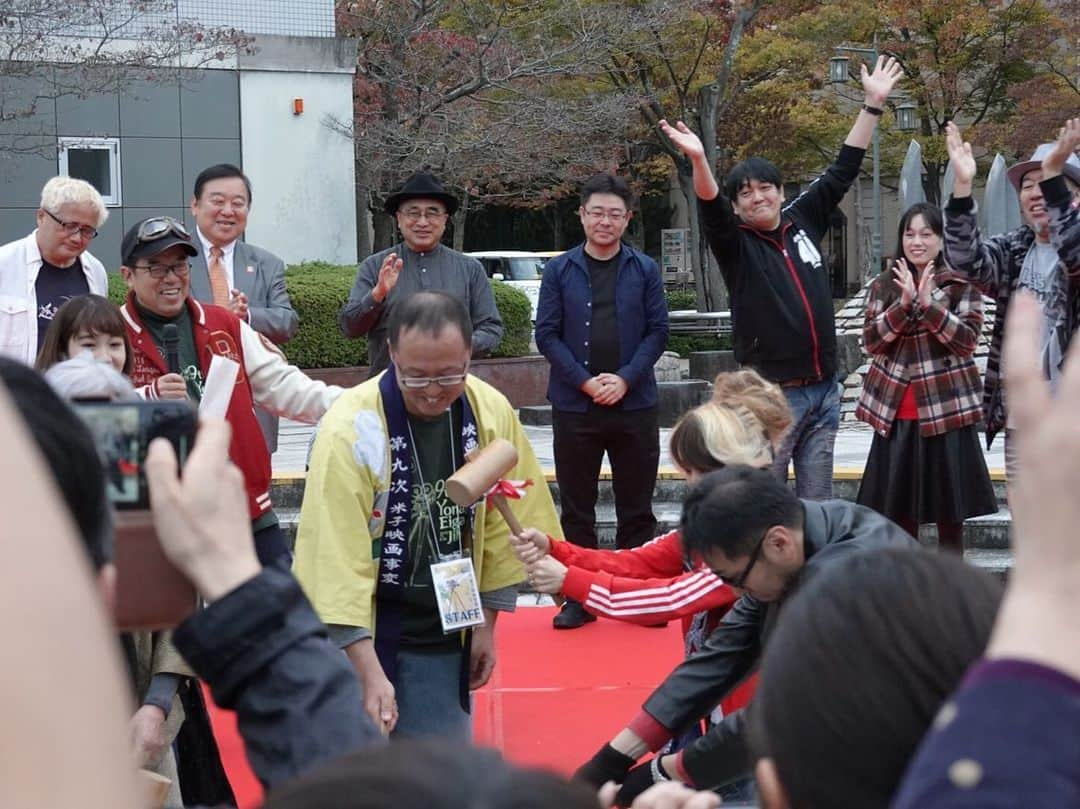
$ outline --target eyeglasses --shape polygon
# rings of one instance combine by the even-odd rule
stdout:
[[[614,223],[619,223],[626,219],[629,215],[629,211],[619,210],[607,210],[606,209],[584,209],[584,214],[590,219],[599,221],[606,217]]]
[[[444,211],[432,208],[425,209],[415,208],[408,208],[398,212],[409,222],[416,222],[425,217],[428,221],[437,222],[446,218],[449,215]]]
[[[188,277],[190,273],[190,266],[187,260],[172,264],[153,264],[146,266],[136,266],[135,270],[145,270],[150,277],[156,280],[161,280],[165,278],[170,271],[178,278],[181,279]]]
[[[432,384],[436,384],[440,387],[447,388],[462,384],[466,378],[468,373],[467,369],[464,373],[437,377],[410,377],[403,375],[400,368],[395,364],[395,368],[398,380],[404,388],[413,389],[420,389],[425,388]]]
[[[768,531],[767,529],[758,542],[750,556],[747,564],[741,573],[736,578],[732,579],[727,582],[732,588],[744,589],[745,582],[761,554]]]
[[[179,221],[167,216],[148,218],[141,223],[136,235],[139,243],[153,242],[171,232],[182,239],[190,239],[191,235]]]
[[[51,212],[43,208],[42,210],[59,225],[66,235],[71,236],[77,233],[84,239],[91,240],[98,236],[98,232],[95,228],[77,223],[78,222],[63,221]]]

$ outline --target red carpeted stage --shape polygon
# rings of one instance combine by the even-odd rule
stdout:
[[[574,631],[556,631],[550,626],[555,607],[522,607],[516,613],[500,616],[497,630],[498,662],[490,683],[474,695],[474,730],[476,744],[499,748],[510,761],[569,773],[590,756],[637,712],[645,698],[683,656],[683,643],[678,621],[662,629],[644,628],[601,619]],[[241,809],[257,807],[262,793],[247,765],[232,715],[212,709],[215,732]]]

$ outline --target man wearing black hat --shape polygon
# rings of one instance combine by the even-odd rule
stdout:
[[[1080,118],[1073,118],[1061,129],[1057,143],[1040,144],[1029,160],[1015,164],[1006,174],[1017,193],[1023,225],[1015,230],[983,239],[978,229],[972,189],[976,166],[970,143],[964,142],[954,122],[946,124],[946,143],[954,175],[952,194],[944,210],[944,253],[950,267],[971,277],[982,293],[996,299],[996,316],[987,365],[982,405],[988,446],[999,431],[1005,428],[1005,458],[1007,478],[1016,477],[1015,446],[1001,382],[1001,355],[1006,312],[1014,290],[1026,289],[1039,298],[1046,321],[1042,349],[1042,372],[1054,384],[1059,376],[1065,353],[1080,318],[1080,210],[1080,160],[1074,152],[1080,143]]]
[[[503,327],[486,274],[478,261],[441,244],[447,219],[458,207],[458,200],[432,174],[416,173],[409,178],[401,189],[387,198],[384,210],[395,217],[403,242],[369,257],[361,263],[349,299],[339,315],[339,325],[346,337],[368,336],[368,359],[371,377],[385,370],[390,362],[385,332],[389,313],[394,304],[418,291],[444,291],[460,299],[467,306],[473,326],[472,357],[485,356],[496,347],[503,335]]]
[[[121,273],[130,291],[122,309],[132,350],[131,379],[144,399],[185,398],[200,403],[213,356],[228,358],[239,366],[225,416],[232,426],[231,460],[244,475],[256,548],[261,561],[268,565],[289,552],[270,499],[271,459],[252,405],[258,405],[275,414],[315,424],[343,390],[311,379],[264,345],[257,332],[226,307],[200,303],[190,296],[190,258],[199,255],[191,236],[181,223],[162,215],[137,222],[124,236],[121,247]],[[169,325],[176,326],[175,352],[165,350],[165,333]]]

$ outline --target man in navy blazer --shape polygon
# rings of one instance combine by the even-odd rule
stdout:
[[[632,194],[624,179],[603,173],[588,180],[582,189],[580,214],[586,242],[549,262],[542,276],[535,331],[537,348],[551,363],[548,393],[552,406],[554,459],[560,494],[561,525],[566,539],[584,547],[596,548],[595,511],[601,462],[606,451],[611,469],[617,521],[616,544],[619,549],[638,546],[652,538],[657,524],[651,506],[659,459],[657,410],[658,392],[653,367],[667,344],[668,318],[661,274],[654,260],[621,241],[631,217]],[[555,628],[572,629],[596,618],[569,599],[554,620]]]
[[[240,240],[248,219],[252,198],[250,181],[237,166],[229,164],[218,164],[203,170],[196,179],[190,209],[196,223],[197,245],[201,253],[191,261],[191,296],[200,301],[226,306],[274,344],[283,344],[295,335],[299,324],[298,314],[292,306],[286,286],[284,261],[268,251]],[[257,414],[271,453],[277,449],[278,418],[258,409]]]

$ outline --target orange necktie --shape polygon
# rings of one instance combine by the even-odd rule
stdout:
[[[215,305],[228,307],[230,300],[230,289],[223,262],[223,252],[221,248],[215,246],[210,248],[211,260],[208,266],[209,270],[209,277],[213,301]]]

